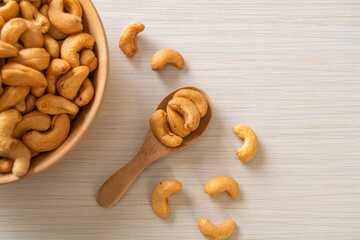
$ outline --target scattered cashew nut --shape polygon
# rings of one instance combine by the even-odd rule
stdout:
[[[20,86],[41,87],[46,87],[47,85],[47,81],[43,73],[38,71],[34,69],[18,63],[12,62],[11,63],[7,63],[1,70],[2,78],[4,84],[16,86]]]
[[[253,159],[256,154],[257,150],[257,138],[255,133],[250,127],[243,125],[238,125],[233,128],[234,133],[240,138],[241,138],[245,141],[244,142],[241,148],[239,148],[236,152],[238,159],[244,162],[247,162]]]
[[[184,60],[182,56],[178,51],[171,49],[163,49],[158,51],[158,52],[154,54],[151,60],[151,66],[154,71],[158,71],[162,69],[165,64],[172,64],[181,69],[184,67]]]
[[[71,114],[77,114],[79,109],[78,106],[65,98],[58,96],[50,94],[46,94],[36,100],[36,105],[39,111],[46,114],[55,115],[64,113]]]
[[[171,180],[164,180],[157,184],[153,190],[151,196],[151,202],[153,211],[159,216],[159,217],[164,218],[168,217],[169,213],[169,204],[168,199],[169,195],[178,193],[182,189],[182,185],[179,181],[174,179],[169,179]]]
[[[199,125],[200,121],[200,114],[198,109],[194,103],[186,98],[178,97],[179,98],[174,98],[168,102],[168,106],[173,110],[179,113],[184,118],[185,122],[184,127],[186,130],[193,131],[197,129]]]
[[[221,192],[226,191],[227,191],[231,198],[235,198],[238,196],[239,192],[239,187],[237,183],[233,178],[225,176],[219,176],[209,180],[205,185],[204,190],[204,192],[211,196],[214,196]]]
[[[146,27],[141,23],[137,21],[133,22],[132,22],[125,27],[121,33],[119,41],[119,46],[122,51],[126,56],[130,57],[134,55],[137,49],[136,38],[138,33],[143,31]]]
[[[206,98],[199,92],[194,90],[188,89],[181,89],[174,94],[173,98],[183,97],[184,98],[191,100],[197,107],[200,113],[200,116],[203,117],[206,115],[208,108],[208,104]]]
[[[171,147],[176,147],[182,144],[183,139],[180,137],[171,132],[168,125],[166,116],[166,112],[163,110],[158,110],[152,114],[149,120],[150,126],[153,132],[159,141],[166,146]]]
[[[227,238],[232,235],[235,229],[235,223],[233,220],[229,220],[217,226],[214,226],[208,219],[204,218],[199,218],[198,221],[198,226],[201,233],[207,238],[211,240],[222,240]]]
[[[31,130],[41,131],[45,131],[49,129],[51,125],[51,119],[49,115],[42,113],[38,111],[33,111],[23,116],[22,120],[15,126],[13,136],[20,139],[27,132]]]
[[[72,100],[76,97],[81,86],[84,81],[87,77],[89,73],[89,68],[86,66],[80,66],[74,68],[67,73],[58,80],[56,85],[57,87],[57,91],[59,95],[64,97],[70,100]]]

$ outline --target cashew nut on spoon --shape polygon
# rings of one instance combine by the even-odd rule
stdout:
[[[201,233],[207,238],[211,240],[222,240],[227,238],[232,235],[235,229],[235,223],[233,220],[229,220],[217,226],[214,226],[208,219],[204,218],[199,218],[198,221],[198,226]]]
[[[244,140],[243,146],[236,151],[236,153],[240,161],[247,162],[253,159],[257,151],[257,138],[255,133],[250,127],[243,125],[238,125],[233,128],[234,133],[240,138]]]
[[[168,106],[173,110],[179,113],[184,119],[185,120],[184,127],[186,130],[193,131],[197,129],[200,123],[200,114],[198,109],[195,104],[191,101],[185,98],[181,98],[179,97],[177,98],[173,98],[173,99],[169,101]]]

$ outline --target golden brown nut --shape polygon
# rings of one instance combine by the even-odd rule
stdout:
[[[186,130],[193,131],[197,129],[199,125],[200,121],[200,114],[198,109],[194,103],[188,99],[179,97],[180,98],[175,98],[169,101],[168,104],[169,108],[177,112],[184,118],[185,122],[184,127]]]
[[[83,83],[80,88],[77,96],[74,100],[73,102],[78,106],[81,107],[86,105],[90,103],[94,95],[94,88],[90,80],[87,77]]]
[[[4,41],[0,40],[0,58],[6,58],[13,57],[17,56],[18,52],[18,49],[12,45]]]
[[[184,67],[184,60],[181,54],[175,50],[171,49],[163,49],[161,50],[160,50],[156,53],[153,56],[151,60],[151,66],[154,71],[158,71],[162,69],[165,64],[172,64],[181,69]]]
[[[17,103],[25,99],[28,94],[30,90],[30,87],[6,86],[4,91],[2,95],[0,95],[0,112],[15,106]]]
[[[143,31],[146,27],[141,23],[137,21],[133,22],[132,22],[125,27],[121,33],[119,41],[119,46],[122,51],[126,56],[130,57],[134,55],[137,49],[136,38],[138,33]]]
[[[6,158],[2,158],[1,160],[0,158],[0,173],[7,173],[12,171],[14,161],[10,159]]]
[[[89,73],[89,68],[86,66],[78,66],[80,67],[76,67],[71,70],[57,81],[57,91],[59,95],[64,97],[70,100],[73,100],[76,96],[77,95],[82,84],[87,77]]]
[[[25,110],[23,111],[18,111],[23,115],[28,113],[34,110],[36,106],[35,103],[37,98],[32,94],[30,94],[26,97],[25,102]]]
[[[41,32],[43,34],[47,33],[48,31],[50,26],[50,22],[48,18],[39,12],[37,8],[32,4],[28,1],[24,0],[22,0],[19,5],[20,5],[21,15],[25,18],[32,22]],[[40,4],[41,6],[41,2],[39,0]]]
[[[236,153],[240,161],[247,162],[253,159],[257,151],[257,138],[255,133],[250,127],[243,125],[238,125],[233,128],[234,133],[240,138],[244,140],[242,147],[237,150]]]
[[[44,37],[44,42],[46,51],[48,52],[53,59],[58,58],[60,54],[60,48],[58,42],[48,34],[45,34]]]
[[[31,130],[41,131],[45,131],[49,129],[51,125],[51,120],[50,116],[45,114],[38,111],[33,111],[23,116],[22,120],[15,126],[13,136],[16,138],[22,138],[23,135],[27,132]]]
[[[5,151],[14,149],[17,143],[17,141],[13,136],[14,126],[15,128],[16,124],[20,122],[22,118],[21,114],[16,110],[14,109],[9,109],[0,113],[0,148],[1,148]],[[4,157],[8,157],[7,156],[1,155],[0,156]]]
[[[47,94],[37,99],[36,104],[37,107],[40,112],[51,115],[55,115],[64,113],[71,114],[77,114],[78,110],[78,106],[68,100],[67,99],[60,96],[56,96],[51,94]]]
[[[199,92],[194,90],[188,89],[181,89],[174,94],[173,98],[183,97],[184,98],[191,100],[197,107],[200,113],[200,116],[203,117],[206,115],[208,108],[208,104],[206,98]]]
[[[19,63],[31,68],[35,69],[39,71],[42,71],[49,67],[50,60],[50,54],[43,48],[25,48],[27,49],[23,49],[18,52],[17,56],[9,59],[8,62],[14,62]]]
[[[52,24],[50,22],[50,27],[47,34],[48,34],[53,38],[57,40],[61,40],[66,38],[69,35],[64,33],[63,33],[59,30]],[[49,4],[43,4],[43,5],[39,10],[39,12],[43,14],[44,16],[48,17]]]
[[[72,13],[68,13],[64,12],[64,2],[66,1],[60,0],[52,0],[50,3],[48,13],[49,18],[52,24],[59,30],[64,33],[68,34],[72,34],[77,33],[83,31],[82,19],[81,16],[76,16],[75,13],[75,9]],[[78,13],[81,10],[77,10]],[[75,7],[75,4],[72,6]],[[75,1],[77,0],[73,0],[71,1]],[[81,4],[80,7],[81,9]]]
[[[36,28],[36,27],[33,23],[28,20],[25,20],[25,22],[27,26],[27,30],[21,35],[20,39],[22,42],[25,48],[39,48],[43,47],[44,43],[43,35],[42,34],[40,30]]]
[[[21,35],[26,31],[27,31],[27,26],[25,20],[21,18],[14,18],[5,23],[5,24],[1,30],[1,40],[13,45],[17,43],[18,42]]]
[[[41,87],[45,87],[47,86],[47,82],[45,77],[44,74],[34,69],[18,63],[12,62],[13,63],[8,63],[1,69],[2,79],[4,84],[16,86],[20,86]]]
[[[199,218],[198,223],[199,229],[202,234],[207,238],[211,240],[222,240],[227,238],[232,235],[235,229],[235,223],[233,220],[229,220],[217,226],[212,225],[209,220],[205,218]]]
[[[80,55],[80,65],[82,66],[86,66],[89,68],[89,72],[91,72],[95,71],[98,65],[98,60],[95,55],[95,54],[92,50],[88,49],[86,49],[82,51]]]
[[[61,75],[66,74],[71,68],[71,67],[70,63],[64,60],[60,59],[55,59],[53,60],[52,60],[49,67],[46,71],[46,76],[48,83],[46,91],[51,94],[55,94],[56,92],[56,83],[58,79]]]
[[[204,190],[204,192],[210,195],[210,196],[214,196],[221,192],[226,191],[227,191],[231,198],[235,198],[238,196],[239,192],[239,187],[237,183],[233,178],[225,176],[219,176],[209,180],[205,185]]]
[[[191,133],[191,131],[187,130],[184,126],[185,122],[182,116],[177,113],[177,112],[173,110],[168,106],[167,107],[167,118],[170,128],[171,129],[173,133],[181,137],[185,137]]]
[[[180,182],[178,180],[174,179],[170,179],[168,180],[164,180],[157,184],[155,188],[153,189],[151,197],[151,202],[153,211],[159,216],[159,217],[164,218],[168,217],[169,213],[169,206],[168,199],[169,195],[179,193],[182,187],[182,186]]]
[[[29,149],[19,140],[17,140],[14,148],[10,150],[5,149],[0,146],[0,156],[10,159],[14,161],[14,164],[12,169],[12,173],[17,177],[21,177],[25,175],[28,171],[30,164],[31,155]]]
[[[15,1],[8,1],[8,2],[1,6],[0,9],[0,16],[6,21],[8,21],[13,18],[17,16],[18,16],[19,12],[19,6],[17,2]]]

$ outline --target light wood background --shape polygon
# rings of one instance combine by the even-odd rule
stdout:
[[[80,145],[60,163],[46,172],[21,182],[0,186],[0,240],[77,239],[91,240],[134,239],[156,240],[179,239],[205,239],[198,231],[197,218],[206,217],[217,224],[232,218],[238,223],[236,231],[230,239],[317,239],[360,239],[360,2],[356,0],[286,0],[172,1],[94,0],[95,4],[102,18],[108,37],[111,55],[111,67],[108,91],[102,111],[91,131]],[[162,98],[173,89],[187,85],[199,86],[208,92],[214,103],[213,121],[206,133],[190,148],[158,161],[145,170],[125,196],[114,208],[106,209],[96,206],[95,194],[106,178],[132,158],[140,148],[148,127],[148,118]],[[171,211],[168,220],[159,219],[151,210],[150,195],[153,188],[160,180],[174,178],[182,182],[183,188],[179,194],[170,198]],[[250,125],[258,135],[259,149],[255,159],[247,164],[240,163],[234,152],[242,143],[232,132],[232,127],[237,124]],[[118,48],[118,37],[123,27],[134,19],[146,24],[146,29],[138,38],[139,50],[133,58],[126,58]],[[224,193],[212,198],[203,193],[204,182],[217,175],[226,175],[236,178],[242,192],[236,200],[231,199]],[[159,73],[151,71],[150,57],[160,48],[173,48],[183,53],[187,66],[182,70],[169,66]]]

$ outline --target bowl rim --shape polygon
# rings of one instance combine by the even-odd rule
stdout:
[[[94,5],[91,0],[79,0],[84,9],[86,7],[93,20],[91,28],[97,28],[100,33],[95,37],[101,39],[101,41],[97,41],[98,55],[98,59],[101,51],[101,59],[98,60],[101,62],[101,67],[98,68],[98,76],[101,76],[101,81],[97,81],[97,91],[101,94],[95,94],[93,101],[92,99],[91,107],[88,111],[88,114],[78,126],[77,134],[67,139],[60,147],[53,151],[39,156],[41,157],[40,161],[46,158],[50,158],[48,160],[43,162],[34,168],[30,169],[28,173],[23,177],[19,178],[12,174],[8,174],[0,175],[0,185],[20,181],[45,171],[59,162],[75,148],[83,139],[89,131],[99,114],[105,98],[108,82],[110,65],[109,56],[109,50],[108,43],[104,27],[100,17]]]

